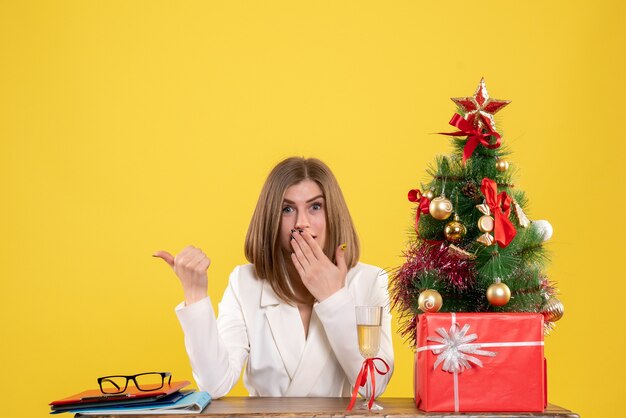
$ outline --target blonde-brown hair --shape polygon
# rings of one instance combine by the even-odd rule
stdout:
[[[303,302],[295,294],[289,282],[286,264],[292,260],[286,260],[280,245],[279,234],[284,194],[289,187],[307,179],[315,181],[322,191],[325,200],[327,232],[323,250],[327,257],[335,263],[335,249],[342,244],[346,243],[345,258],[348,268],[355,267],[359,258],[359,241],[343,195],[336,179],[328,166],[318,159],[312,158],[290,157],[278,163],[270,173],[262,189],[247,232],[245,243],[245,255],[248,261],[253,264],[258,277],[268,281],[276,294],[287,303]]]

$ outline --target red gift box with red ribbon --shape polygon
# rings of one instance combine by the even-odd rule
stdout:
[[[415,356],[414,395],[417,407],[425,411],[440,412],[542,412],[547,404],[547,392],[543,332],[543,315],[531,313],[426,313],[419,316],[417,327],[417,348]]]

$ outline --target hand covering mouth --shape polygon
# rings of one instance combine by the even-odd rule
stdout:
[[[293,229],[291,230],[292,236],[296,231],[300,233],[304,232],[304,230],[300,228],[295,228],[297,229]],[[317,236],[310,233],[310,232],[308,233],[312,235],[311,236],[315,239],[317,238]]]

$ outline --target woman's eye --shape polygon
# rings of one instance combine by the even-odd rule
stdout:
[[[320,210],[322,207],[321,203],[315,203],[311,206],[313,210]]]
[[[289,213],[293,212],[293,208],[288,206],[284,207],[283,206],[282,212],[285,213]]]

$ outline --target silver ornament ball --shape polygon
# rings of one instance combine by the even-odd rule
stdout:
[[[538,220],[532,222],[532,227],[536,229],[539,233],[541,237],[542,235],[543,242],[550,240],[553,234],[553,228],[551,224],[546,220]]]

